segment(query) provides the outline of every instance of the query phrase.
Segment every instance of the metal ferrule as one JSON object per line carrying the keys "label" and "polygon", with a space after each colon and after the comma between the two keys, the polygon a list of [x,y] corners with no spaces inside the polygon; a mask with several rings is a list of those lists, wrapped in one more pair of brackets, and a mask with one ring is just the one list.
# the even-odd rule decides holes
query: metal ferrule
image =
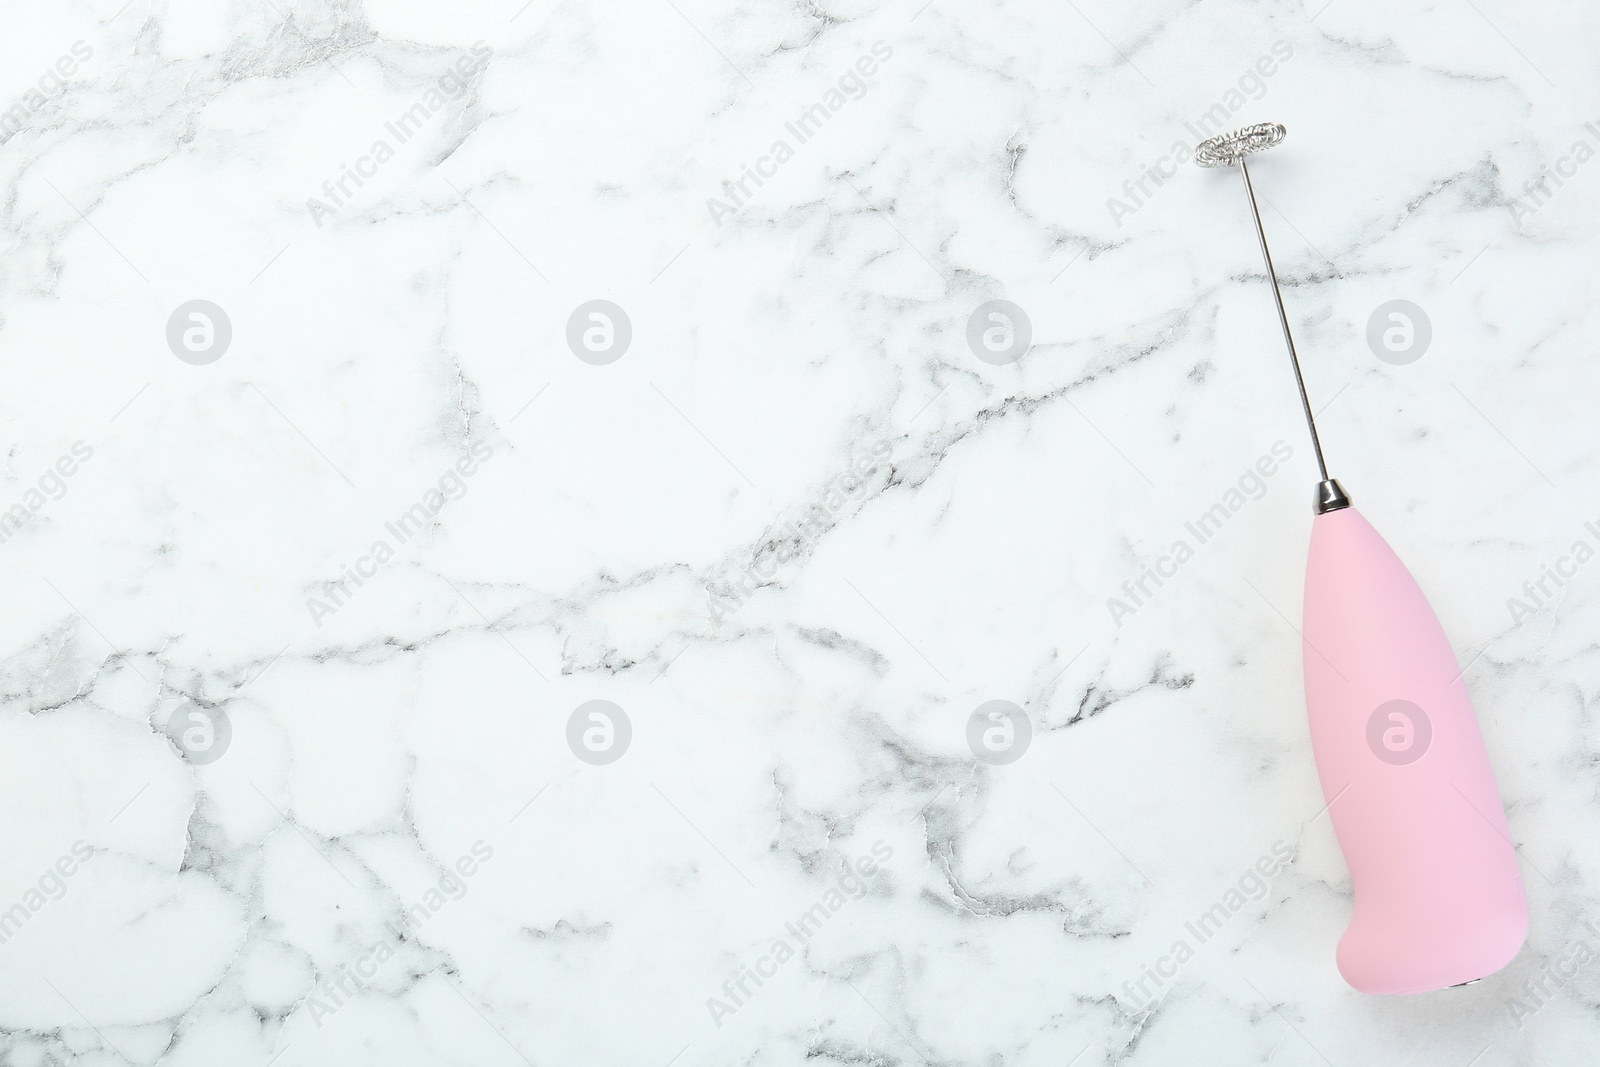
{"label": "metal ferrule", "polygon": [[1328,479],[1319,483],[1316,488],[1314,503],[1314,511],[1318,515],[1350,507],[1351,501],[1336,479]]}

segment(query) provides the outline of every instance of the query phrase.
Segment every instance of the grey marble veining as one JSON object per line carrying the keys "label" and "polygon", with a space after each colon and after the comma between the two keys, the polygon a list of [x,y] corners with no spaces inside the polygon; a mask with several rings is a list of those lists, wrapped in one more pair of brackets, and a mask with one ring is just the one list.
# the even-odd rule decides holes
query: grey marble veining
{"label": "grey marble veining", "polygon": [[[0,366],[0,557],[0,814],[0,1061],[9,1065],[906,1064],[1584,1064],[1600,1036],[1595,799],[1600,448],[1595,433],[1600,106],[1593,11],[1578,4],[922,4],[248,2],[207,6],[100,0],[7,10],[0,94]],[[1290,136],[1253,169],[1332,470],[1411,566],[1455,642],[1499,778],[1533,910],[1529,945],[1507,969],[1467,989],[1394,1000],[1354,994],[1333,967],[1352,896],[1308,748],[1296,629],[1315,470],[1238,182],[1187,159],[1201,135],[1258,121],[1285,122]],[[1368,341],[1394,300],[1413,308],[1387,359]],[[1199,537],[1192,522],[1221,501],[1230,518]]]}

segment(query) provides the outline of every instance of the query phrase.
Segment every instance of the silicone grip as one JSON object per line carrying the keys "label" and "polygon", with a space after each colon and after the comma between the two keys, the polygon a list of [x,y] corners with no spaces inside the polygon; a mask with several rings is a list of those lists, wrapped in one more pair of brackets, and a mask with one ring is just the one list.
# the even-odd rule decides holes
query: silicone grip
{"label": "silicone grip", "polygon": [[1454,652],[1423,593],[1393,550],[1358,512],[1346,507],[1316,517],[1311,535],[1304,603],[1304,672],[1311,739],[1328,810],[1351,874],[1355,898],[1350,921],[1336,953],[1339,971],[1353,988],[1373,994],[1416,993],[1461,984],[1497,971],[1515,956],[1527,935],[1528,909],[1517,858],[1484,742]]}

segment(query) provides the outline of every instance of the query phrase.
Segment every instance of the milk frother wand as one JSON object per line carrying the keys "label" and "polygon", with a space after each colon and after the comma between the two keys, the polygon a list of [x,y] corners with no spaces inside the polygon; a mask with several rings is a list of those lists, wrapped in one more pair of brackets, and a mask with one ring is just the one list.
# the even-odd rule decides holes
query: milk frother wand
{"label": "milk frother wand", "polygon": [[1337,947],[1338,969],[1352,988],[1374,994],[1414,993],[1466,984],[1499,970],[1517,954],[1526,936],[1529,909],[1498,789],[1463,677],[1451,645],[1419,586],[1387,543],[1356,510],[1338,482],[1329,477],[1245,157],[1283,141],[1286,127],[1269,122],[1213,137],[1197,147],[1194,160],[1203,167],[1237,166],[1244,184],[1319,469],[1305,584],[1302,651],[1307,710],[1315,761],[1335,831],[1350,870],[1354,894],[1351,920]]}

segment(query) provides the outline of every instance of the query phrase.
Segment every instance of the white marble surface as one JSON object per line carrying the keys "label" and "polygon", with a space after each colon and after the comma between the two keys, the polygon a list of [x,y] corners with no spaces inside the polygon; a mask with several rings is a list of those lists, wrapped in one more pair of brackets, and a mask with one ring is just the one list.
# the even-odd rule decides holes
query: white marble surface
{"label": "white marble surface", "polygon": [[[1580,1064],[1600,1040],[1600,965],[1552,977],[1596,936],[1600,585],[1591,565],[1515,625],[1507,603],[1596,521],[1600,169],[1574,143],[1600,149],[1596,11],[1581,5],[1201,3],[608,3],[235,0],[213,4],[99,0],[6,9],[1,90],[17,130],[1,147],[1,509],[27,518],[0,546],[0,910],[0,1060],[9,1065],[1014,1064]],[[1534,919],[1528,948],[1506,971],[1467,990],[1393,1000],[1352,993],[1333,966],[1351,895],[1309,754],[1295,630],[1314,472],[1237,182],[1183,162],[1165,184],[1127,191],[1214,107],[1233,125],[1275,119],[1291,133],[1255,170],[1334,471],[1416,572],[1459,648],[1521,850]],[[1293,455],[1213,540],[1119,627],[1106,605],[1279,440]],[[1015,365],[981,363],[966,344],[968,316],[992,298],[1026,309],[1034,347]],[[1033,743],[1008,766],[977,762],[965,739],[972,710],[997,698],[1027,709]],[[1364,341],[1369,315],[1392,298],[1424,308],[1434,340],[1410,366],[1379,362]],[[625,308],[633,339],[620,360],[596,367],[567,350],[568,315],[594,298]],[[609,766],[582,763],[566,743],[569,715],[590,699],[626,709],[632,744]],[[168,316],[195,298],[223,308],[233,336],[220,360],[191,366],[167,347]],[[1238,914],[1157,990],[1138,979],[1243,878]],[[209,764],[180,757],[165,724],[193,701],[225,712],[232,737]],[[330,613],[307,606],[350,565],[371,575]],[[1532,213],[1525,184],[1576,154],[1569,176]],[[828,118],[803,144],[784,125],[820,102]],[[428,528],[400,538],[385,526],[421,502]],[[785,927],[820,902],[827,919],[802,940]],[[1544,981],[1541,1008],[1516,1018],[1525,983]],[[385,126],[423,103],[403,145]],[[330,199],[346,165],[369,175]]]}

